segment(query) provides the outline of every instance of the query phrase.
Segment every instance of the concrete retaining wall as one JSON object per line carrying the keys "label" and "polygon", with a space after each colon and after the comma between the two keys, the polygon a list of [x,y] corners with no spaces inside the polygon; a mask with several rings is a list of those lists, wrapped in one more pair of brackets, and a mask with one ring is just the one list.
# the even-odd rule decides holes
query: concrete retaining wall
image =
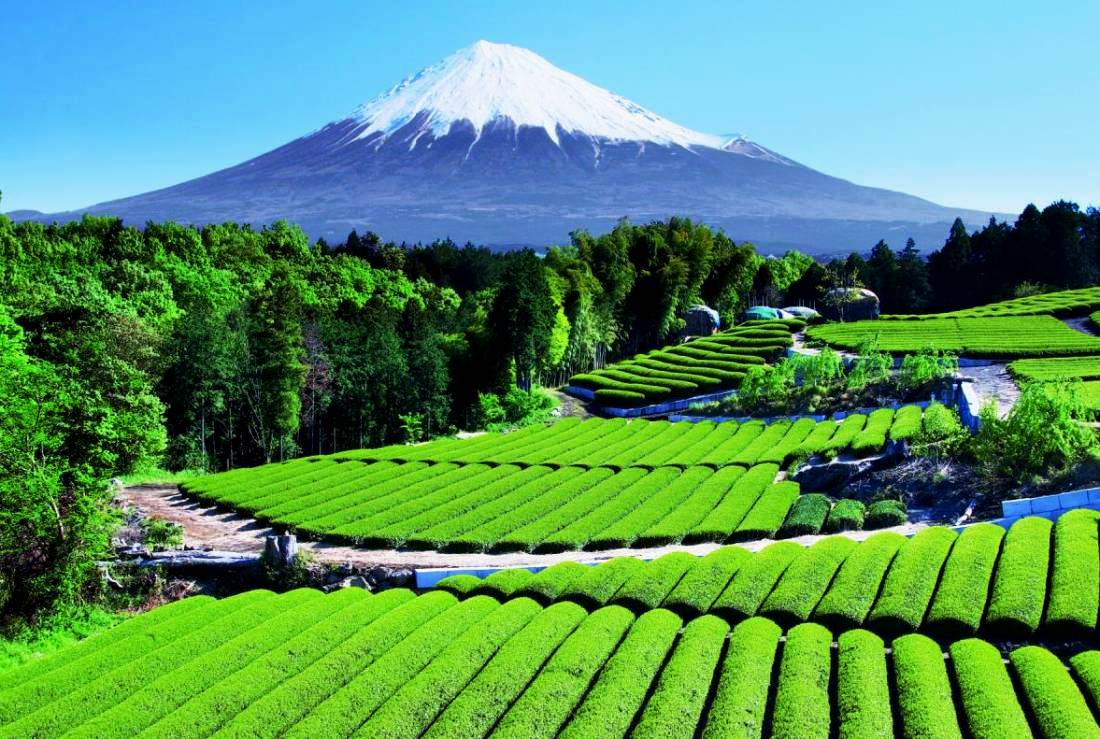
{"label": "concrete retaining wall", "polygon": [[980,427],[980,399],[972,383],[959,383],[959,388],[955,394],[953,405],[958,411],[960,420],[972,433],[976,433]]}

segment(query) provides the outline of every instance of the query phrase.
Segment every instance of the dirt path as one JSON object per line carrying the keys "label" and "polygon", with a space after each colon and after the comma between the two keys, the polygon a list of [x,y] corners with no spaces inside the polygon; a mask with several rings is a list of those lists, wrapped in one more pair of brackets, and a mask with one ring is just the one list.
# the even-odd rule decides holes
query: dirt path
{"label": "dirt path", "polygon": [[[475,568],[545,566],[562,561],[597,562],[620,556],[630,556],[651,559],[673,551],[684,551],[702,556],[724,545],[712,543],[608,550],[597,552],[576,551],[551,554],[533,554],[522,552],[495,554],[417,551],[370,550],[318,542],[300,542],[301,547],[313,553],[318,562],[349,563],[357,566],[374,565],[415,568]],[[204,506],[170,486],[135,486],[123,488],[116,498],[121,504],[137,506],[142,512],[180,524],[185,531],[185,545],[200,549],[249,553],[262,551],[266,536],[274,534],[274,530],[242,515]],[[904,534],[913,533],[926,525],[916,523],[890,529]],[[771,539],[740,544],[752,552],[771,544]],[[876,531],[845,532],[850,539],[863,540]],[[822,536],[804,536],[788,540],[807,546]]]}
{"label": "dirt path", "polygon": [[590,412],[585,402],[566,393],[556,389],[549,389],[545,391],[559,401],[559,407],[558,409],[560,418],[564,418],[575,417],[583,420],[594,417],[594,414]]}
{"label": "dirt path", "polygon": [[1100,331],[1089,316],[1083,317],[1061,319],[1063,323],[1077,331],[1093,336],[1100,336]]}
{"label": "dirt path", "polygon": [[988,366],[959,368],[959,375],[973,380],[974,388],[981,399],[981,405],[991,399],[996,402],[999,415],[1003,417],[1015,404],[1019,398],[1021,391],[1008,371],[1006,364],[993,364]]}

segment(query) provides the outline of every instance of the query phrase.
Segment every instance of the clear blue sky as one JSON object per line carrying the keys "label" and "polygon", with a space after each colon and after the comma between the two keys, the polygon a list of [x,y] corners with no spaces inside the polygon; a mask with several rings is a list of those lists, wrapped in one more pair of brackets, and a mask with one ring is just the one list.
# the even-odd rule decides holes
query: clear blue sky
{"label": "clear blue sky", "polygon": [[715,133],[738,132],[819,170],[864,184],[902,190],[949,205],[1013,212],[1032,201],[1042,205],[1061,197],[1100,206],[1100,67],[1096,54],[1100,4],[925,0],[919,3],[711,2],[684,0],[659,4],[624,0],[531,2],[249,2],[11,1],[0,7],[0,171],[1,209],[65,210],[165,186],[243,161],[336,119],[413,72],[480,38],[526,46],[558,65],[692,128]]}

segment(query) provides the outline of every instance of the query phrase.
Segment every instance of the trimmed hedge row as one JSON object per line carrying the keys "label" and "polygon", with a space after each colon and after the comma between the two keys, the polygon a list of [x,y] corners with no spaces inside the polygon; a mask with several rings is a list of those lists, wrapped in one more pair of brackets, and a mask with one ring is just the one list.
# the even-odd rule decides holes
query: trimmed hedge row
{"label": "trimmed hedge row", "polygon": [[[461,596],[476,592],[530,595],[545,603],[564,598],[593,608],[612,601],[639,611],[660,606],[689,617],[711,612],[735,622],[760,614],[784,624],[813,621],[840,632],[860,626],[886,637],[907,632],[922,632],[946,641],[980,634],[1026,636],[1036,631],[1070,640],[1095,633],[1093,604],[1097,597],[1092,574],[1100,564],[1100,550],[1095,542],[1100,516],[1084,510],[1064,514],[1054,526],[1044,518],[1022,518],[1008,532],[988,522],[965,528],[960,536],[941,526],[923,529],[910,539],[894,532],[879,532],[860,542],[844,537],[825,537],[807,548],[790,541],[778,541],[756,552],[726,546],[702,557],[677,552],[646,562],[623,556],[592,567],[561,562],[536,576],[522,570],[514,587],[479,588],[477,579],[460,576],[445,579],[439,586]],[[485,584],[510,583],[501,574]]]}
{"label": "trimmed hedge row", "polygon": [[[805,419],[773,423],[680,423],[594,419],[566,419],[554,425],[460,440],[446,439],[415,446],[397,446],[313,458],[190,480],[181,487],[202,500],[239,508],[268,523],[319,538],[373,548],[445,549],[461,551],[560,551],[564,549],[661,545],[687,541],[740,539],[815,532],[822,501],[816,498],[813,517],[806,502],[789,530],[783,526],[798,496],[791,484],[769,487],[779,468],[812,445],[842,448],[854,441],[864,417],[853,417],[838,425]],[[862,521],[846,522],[842,514],[854,504],[845,502],[824,519],[826,527],[862,527]],[[900,509],[889,508],[872,525],[902,521]]]}
{"label": "trimmed hedge row", "polygon": [[894,736],[887,662],[882,639],[867,631],[856,629],[841,634],[837,641],[836,716],[837,736],[843,739],[864,739],[868,737],[887,739]]}
{"label": "trimmed hedge row", "polygon": [[940,646],[927,637],[919,634],[910,634],[896,639],[892,643],[893,672],[896,686],[896,696],[900,717],[900,726],[904,736],[962,739],[962,734],[952,696],[952,689]]}
{"label": "trimmed hedge row", "polygon": [[[374,594],[349,588],[329,595],[302,590],[279,596],[260,591],[164,611],[5,674],[0,691],[8,710],[0,724],[0,736],[66,736],[445,737],[726,737],[989,737],[1012,736],[1100,737],[1091,706],[1100,690],[1100,651],[1080,652],[1065,663],[1045,649],[1029,645],[1011,651],[1007,668],[996,646],[972,638],[942,647],[920,633],[899,637],[886,649],[881,637],[858,628],[834,635],[821,625],[806,622],[791,629],[783,642],[780,625],[756,616],[734,625],[711,614],[687,621],[660,607],[635,618],[627,608],[607,606],[590,613],[573,602],[543,607],[522,596],[502,604],[484,595],[459,602],[443,591],[417,596],[403,589]],[[52,676],[69,680],[44,700],[28,685]],[[203,628],[181,629],[182,623],[202,613],[212,618]]]}
{"label": "trimmed hedge row", "polygon": [[749,368],[774,358],[793,343],[792,324],[742,327],[656,350],[595,370],[575,375],[569,379],[569,384],[594,390],[596,402],[611,406],[632,406],[652,403],[674,397],[685,397],[718,390],[736,388]]}
{"label": "trimmed hedge row", "polygon": [[944,351],[966,356],[1000,358],[1079,356],[1100,354],[1100,339],[1078,331],[1049,315],[1019,316],[932,317],[918,321],[862,321],[814,326],[807,330],[808,336],[834,347],[853,350],[869,340],[876,340],[879,350],[896,354],[912,354],[925,349]]}

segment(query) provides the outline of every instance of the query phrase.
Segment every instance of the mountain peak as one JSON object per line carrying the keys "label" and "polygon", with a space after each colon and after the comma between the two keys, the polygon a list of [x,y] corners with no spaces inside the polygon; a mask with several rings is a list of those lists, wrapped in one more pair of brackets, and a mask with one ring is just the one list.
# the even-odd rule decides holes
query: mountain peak
{"label": "mountain peak", "polygon": [[480,40],[408,78],[384,94],[358,107],[352,117],[363,125],[356,138],[364,138],[380,132],[385,138],[423,114],[426,128],[437,138],[446,135],[453,123],[464,120],[472,124],[478,135],[490,122],[508,120],[517,127],[543,128],[554,142],[559,144],[559,131],[614,141],[641,141],[665,145],[722,147],[723,139],[682,127],[636,104],[554,66],[538,54],[518,46]]}

